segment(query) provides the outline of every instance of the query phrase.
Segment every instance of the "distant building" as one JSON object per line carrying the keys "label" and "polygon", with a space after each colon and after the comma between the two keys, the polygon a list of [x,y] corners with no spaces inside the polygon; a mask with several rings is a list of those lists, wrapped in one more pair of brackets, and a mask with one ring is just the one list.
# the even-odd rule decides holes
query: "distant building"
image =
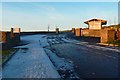
{"label": "distant building", "polygon": [[106,20],[96,19],[92,19],[84,22],[84,23],[88,24],[88,28],[91,29],[102,29],[102,25],[106,25],[107,23],[107,21]]}

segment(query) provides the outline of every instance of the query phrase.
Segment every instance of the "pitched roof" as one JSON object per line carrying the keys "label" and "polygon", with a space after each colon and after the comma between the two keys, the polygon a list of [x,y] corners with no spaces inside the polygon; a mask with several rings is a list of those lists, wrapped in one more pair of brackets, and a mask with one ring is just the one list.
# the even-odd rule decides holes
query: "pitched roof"
{"label": "pitched roof", "polygon": [[90,20],[83,22],[87,24],[92,21],[101,21],[103,26],[105,24],[107,23],[107,20],[97,19],[96,20],[95,18]]}

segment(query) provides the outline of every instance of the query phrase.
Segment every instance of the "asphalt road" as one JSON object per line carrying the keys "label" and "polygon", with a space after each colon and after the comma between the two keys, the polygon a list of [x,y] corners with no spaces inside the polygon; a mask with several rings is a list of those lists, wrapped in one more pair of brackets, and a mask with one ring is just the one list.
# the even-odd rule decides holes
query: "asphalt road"
{"label": "asphalt road", "polygon": [[[92,46],[88,44],[80,44],[72,43],[68,42],[70,43],[64,43],[66,42],[62,41],[59,39],[58,41],[57,39],[58,43],[59,44],[55,43],[57,44],[52,44],[51,47],[51,48],[55,50],[57,55],[64,58],[69,60],[72,61],[75,66],[75,69],[78,74],[80,77],[85,79],[90,78],[118,78],[119,73],[118,68],[119,68],[118,63],[118,57],[120,53],[119,51],[111,50],[110,48],[110,50],[105,48],[105,49],[98,46],[96,48],[96,45],[92,45]],[[51,41],[51,43],[53,43],[55,42],[55,37],[54,39],[53,37],[54,41]],[[60,43],[59,43],[60,41],[62,42]]]}

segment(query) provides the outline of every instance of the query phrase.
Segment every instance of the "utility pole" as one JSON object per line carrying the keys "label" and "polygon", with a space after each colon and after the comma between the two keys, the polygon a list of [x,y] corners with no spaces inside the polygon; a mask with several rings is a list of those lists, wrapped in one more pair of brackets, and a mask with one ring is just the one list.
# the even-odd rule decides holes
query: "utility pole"
{"label": "utility pole", "polygon": [[48,24],[48,31],[49,33],[49,28],[50,28]]}

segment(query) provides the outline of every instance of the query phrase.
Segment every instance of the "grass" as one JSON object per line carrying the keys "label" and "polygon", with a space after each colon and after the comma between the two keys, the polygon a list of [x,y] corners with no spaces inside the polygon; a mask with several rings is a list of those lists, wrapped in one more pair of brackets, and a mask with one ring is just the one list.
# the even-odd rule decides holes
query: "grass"
{"label": "grass", "polygon": [[16,50],[17,49],[15,49],[11,48],[13,49],[4,50],[0,51],[1,53],[2,51],[2,56],[6,56],[10,54],[12,52]]}
{"label": "grass", "polygon": [[6,57],[7,59],[9,55],[17,49],[12,48],[11,49],[5,50],[0,50],[0,54],[2,57],[2,61],[3,63],[6,59]]}
{"label": "grass", "polygon": [[119,45],[120,47],[120,41],[115,40],[115,41],[106,42],[109,44]]}

